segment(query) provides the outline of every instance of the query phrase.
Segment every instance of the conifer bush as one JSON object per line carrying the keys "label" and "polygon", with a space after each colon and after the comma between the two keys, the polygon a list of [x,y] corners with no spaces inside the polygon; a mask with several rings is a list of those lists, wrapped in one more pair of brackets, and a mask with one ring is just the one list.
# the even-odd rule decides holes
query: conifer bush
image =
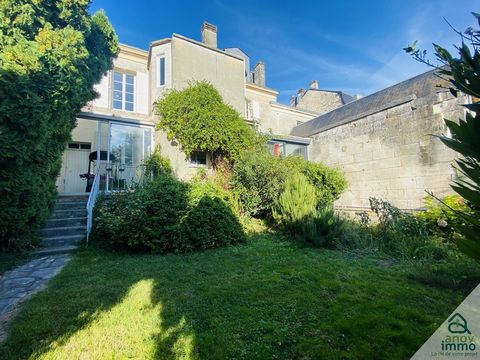
{"label": "conifer bush", "polygon": [[88,11],[89,1],[22,1],[6,0],[0,2],[0,204],[3,213],[0,219],[0,248],[26,247],[34,237],[41,224],[48,216],[55,201],[56,191],[55,183],[61,167],[61,157],[76,123],[76,115],[85,104],[96,97],[93,85],[99,82],[103,74],[112,67],[112,59],[118,52],[117,37],[105,14],[101,12],[90,15]]}

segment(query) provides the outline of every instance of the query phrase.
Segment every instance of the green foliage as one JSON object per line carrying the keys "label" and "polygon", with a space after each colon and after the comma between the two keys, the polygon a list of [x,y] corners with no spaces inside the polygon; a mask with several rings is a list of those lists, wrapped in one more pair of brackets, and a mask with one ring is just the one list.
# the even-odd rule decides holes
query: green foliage
{"label": "green foliage", "polygon": [[158,101],[155,106],[156,113],[159,117],[157,128],[165,131],[169,140],[177,140],[186,154],[190,154],[194,151],[207,151],[213,153],[214,159],[218,156],[238,157],[244,150],[260,146],[264,139],[251,129],[234,109],[223,101],[221,96],[214,86],[206,82],[194,82],[187,88],[183,90],[172,90],[163,98]]}
{"label": "green foliage", "polygon": [[265,150],[258,152],[247,152],[238,158],[234,165],[231,181],[232,188],[239,200],[241,209],[244,214],[257,217],[266,217],[271,215],[272,207],[275,200],[283,190],[285,180],[289,174],[288,170],[283,164],[281,159],[273,156]]}
{"label": "green foliage", "polygon": [[145,164],[146,168],[145,171],[145,175],[152,177],[163,176],[169,176],[173,174],[172,166],[168,158],[161,155],[161,149],[160,145],[157,145],[153,153],[146,159]]}
{"label": "green foliage", "polygon": [[[452,137],[440,136],[440,140],[447,146],[463,156],[454,162],[461,176],[452,185],[453,190],[464,198],[470,211],[466,213],[460,211],[456,214],[465,220],[457,224],[456,230],[461,235],[456,237],[456,242],[461,251],[480,262],[480,99],[480,30],[469,27],[461,37],[462,45],[457,47],[460,56],[456,59],[445,49],[438,45],[434,44],[435,53],[437,58],[443,66],[437,68],[440,74],[446,76],[451,85],[450,91],[454,96],[458,96],[458,91],[473,97],[473,103],[464,106],[472,111],[466,113],[466,120],[461,119],[457,122],[450,120],[444,120],[451,133]],[[426,51],[420,51],[414,44],[406,48],[407,53],[411,53],[416,60],[427,64],[436,67],[426,59]],[[472,12],[479,26],[480,24],[480,15]],[[466,39],[470,44],[465,43]]]}
{"label": "green foliage", "polygon": [[315,238],[316,234],[316,229],[314,220],[317,212],[316,190],[314,186],[310,184],[305,176],[299,173],[295,173],[286,180],[284,189],[280,196],[274,201],[273,210],[273,219],[291,235],[295,237],[302,237],[308,241]]}
{"label": "green foliage", "polygon": [[231,199],[230,195],[214,184],[207,182],[194,182],[190,184],[184,183],[168,176],[159,176],[133,192],[128,193],[114,194],[111,198],[100,201],[96,207],[92,236],[93,241],[108,244],[113,247],[158,253],[195,251],[238,243],[245,240],[245,235],[237,217],[231,207]]}
{"label": "green foliage", "polygon": [[418,213],[417,216],[425,222],[431,234],[439,236],[449,240],[453,240],[455,236],[455,230],[465,225],[465,220],[459,213],[469,214],[474,215],[466,204],[464,199],[458,195],[450,195],[445,197],[440,201],[436,199],[432,196],[428,196],[425,200],[425,206],[426,210]]}
{"label": "green foliage", "polygon": [[117,37],[103,11],[89,16],[88,9],[89,1],[50,1],[22,2],[5,0],[0,2],[0,145],[2,151],[0,157],[0,206],[3,210],[0,222],[0,247],[21,247],[33,238],[42,222],[47,218],[54,203],[56,192],[55,182],[61,167],[61,157],[76,122],[76,115],[85,104],[97,96],[92,86],[100,81],[102,74],[112,67],[112,58],[118,51]]}
{"label": "green foliage", "polygon": [[284,158],[278,158],[263,150],[264,151],[248,152],[244,153],[234,164],[230,183],[234,192],[238,195],[242,210],[246,214],[258,217],[267,217],[271,214],[274,201],[283,191],[286,180],[296,173],[300,173],[305,176],[309,184],[315,188],[315,200],[317,210],[328,209],[347,187],[347,182],[339,170],[328,167],[324,165],[308,161],[296,156]]}
{"label": "green foliage", "polygon": [[292,172],[297,171],[305,175],[308,180],[316,189],[317,209],[327,209],[331,207],[334,201],[338,199],[342,193],[346,190],[348,184],[344,176],[338,169],[334,168],[328,167],[321,163],[317,163],[309,161],[297,156],[291,156],[284,159],[285,166]]}

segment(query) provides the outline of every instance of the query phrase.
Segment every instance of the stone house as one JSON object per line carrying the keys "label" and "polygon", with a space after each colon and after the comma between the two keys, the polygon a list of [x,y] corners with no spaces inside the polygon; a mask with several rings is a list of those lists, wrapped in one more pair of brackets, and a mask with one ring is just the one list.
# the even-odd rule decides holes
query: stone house
{"label": "stone house", "polygon": [[72,139],[63,156],[62,169],[56,183],[60,194],[73,194],[85,192],[87,183],[85,174],[82,179],[79,174],[94,173],[100,175],[100,187],[105,190],[122,190],[141,180],[143,173],[143,162],[157,143],[161,146],[163,154],[170,159],[175,173],[179,178],[187,179],[196,173],[198,167],[210,167],[210,154],[196,152],[190,156],[181,151],[179,144],[168,141],[164,132],[155,130],[156,116],[152,105],[170,89],[184,89],[192,81],[206,80],[216,87],[226,102],[239,112],[248,122],[257,126],[260,131],[275,134],[270,145],[282,150],[282,155],[299,154],[306,156],[309,139],[288,135],[297,124],[314,118],[318,113],[294,108],[277,103],[277,91],[266,86],[266,72],[264,62],[258,62],[251,70],[249,56],[238,48],[219,49],[217,45],[217,27],[205,22],[201,29],[201,42],[174,33],[169,37],[151,42],[148,51],[121,44],[119,56],[114,60],[113,69],[107,73],[96,87],[99,97],[84,107],[77,117],[77,126],[72,133]]}
{"label": "stone house", "polygon": [[175,173],[179,178],[187,179],[193,176],[199,167],[210,167],[210,154],[196,152],[190,155],[182,152],[179,144],[167,140],[165,133],[155,129],[156,116],[152,105],[170,89],[184,89],[192,81],[205,80],[213,84],[228,103],[261,132],[274,134],[268,145],[273,154],[285,156],[295,154],[342,169],[349,182],[348,190],[337,203],[337,207],[354,211],[368,208],[370,196],[382,198],[403,209],[417,209],[422,207],[425,190],[430,190],[441,196],[451,192],[449,185],[456,176],[451,164],[456,155],[431,134],[446,134],[443,118],[455,119],[463,117],[466,111],[459,105],[468,101],[466,97],[455,98],[445,89],[436,86],[443,82],[431,71],[365,97],[350,96],[342,92],[319,89],[317,81],[313,81],[308,90],[301,90],[292,99],[290,106],[277,103],[277,90],[267,87],[266,65],[260,61],[251,68],[249,56],[239,48],[218,49],[217,27],[204,22],[201,31],[201,42],[174,33],[169,37],[151,42],[147,51],[122,44],[112,70],[107,73],[96,87],[99,97],[87,105],[77,116],[78,124],[63,156],[62,169],[56,184],[61,194],[85,193],[87,182],[80,174],[95,173],[102,190],[120,190],[140,181],[143,175],[143,162],[157,143],[171,162]]}
{"label": "stone house", "polygon": [[441,197],[452,192],[449,184],[457,176],[451,164],[457,154],[442,144],[440,140],[432,135],[449,135],[443,119],[457,120],[465,117],[465,108],[460,105],[471,101],[467,96],[453,97],[447,88],[449,84],[430,71],[370,95],[345,104],[296,127],[290,133],[295,136],[309,137],[311,141],[308,151],[310,160],[338,167],[344,172],[349,183],[349,188],[336,203],[337,208],[353,211],[368,209],[370,196],[386,200],[403,209],[412,210],[422,208],[427,189]]}
{"label": "stone house", "polygon": [[290,106],[299,109],[303,109],[316,112],[320,114],[328,112],[355,100],[359,99],[360,95],[351,96],[341,91],[319,89],[319,85],[317,80],[313,80],[310,84],[309,88],[307,89],[300,88],[296,96],[291,96],[290,101]]}

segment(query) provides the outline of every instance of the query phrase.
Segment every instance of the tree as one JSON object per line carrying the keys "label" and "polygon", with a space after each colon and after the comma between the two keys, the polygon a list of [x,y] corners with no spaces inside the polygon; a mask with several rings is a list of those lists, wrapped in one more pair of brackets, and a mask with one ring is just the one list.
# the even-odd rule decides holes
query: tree
{"label": "tree", "polygon": [[[456,229],[460,235],[456,237],[456,242],[460,250],[480,263],[480,100],[480,30],[469,27],[462,33],[454,29],[461,38],[461,46],[457,46],[459,57],[455,58],[444,48],[434,43],[435,54],[440,63],[440,66],[435,65],[426,58],[426,51],[417,49],[416,42],[406,48],[405,51],[410,54],[418,61],[437,68],[439,75],[447,78],[451,85],[450,92],[456,97],[459,91],[471,96],[473,103],[464,105],[470,111],[466,113],[466,120],[461,119],[457,122],[450,120],[444,120],[451,133],[452,137],[442,136],[438,137],[445,145],[459,153],[462,157],[455,161],[455,167],[462,176],[452,184],[453,190],[463,197],[471,211],[468,213],[456,211],[458,215],[466,221]],[[472,13],[476,19],[480,27],[480,14]]]}
{"label": "tree", "polygon": [[39,1],[1,0],[0,5],[0,147],[2,151],[0,157],[0,205],[2,212],[0,219],[0,247],[17,247],[34,238],[39,227],[49,214],[55,201],[56,191],[55,182],[61,166],[61,157],[76,122],[76,115],[85,104],[98,96],[92,86],[100,81],[102,75],[112,67],[112,59],[118,52],[117,37],[105,14],[101,11],[93,15],[88,14],[89,0],[51,0]]}
{"label": "tree", "polygon": [[163,98],[158,101],[155,106],[156,113],[159,117],[157,128],[165,131],[169,140],[177,140],[186,154],[190,154],[194,151],[205,151],[213,153],[214,158],[225,156],[231,159],[238,157],[243,151],[264,143],[264,139],[257,135],[254,129],[249,126],[233,108],[224,102],[221,96],[214,86],[204,81],[191,83],[185,90],[172,90]]}

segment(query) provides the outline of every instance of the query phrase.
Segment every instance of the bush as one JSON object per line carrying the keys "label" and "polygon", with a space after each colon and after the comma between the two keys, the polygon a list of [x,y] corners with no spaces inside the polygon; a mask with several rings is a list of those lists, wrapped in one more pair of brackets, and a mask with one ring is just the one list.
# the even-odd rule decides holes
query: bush
{"label": "bush", "polygon": [[92,85],[99,82],[103,74],[112,67],[112,59],[118,51],[117,39],[114,31],[103,11],[90,15],[88,9],[88,1],[69,1],[57,2],[43,1],[35,2],[1,1],[0,6],[0,166],[0,207],[2,211],[0,222],[0,248],[15,248],[27,246],[49,214],[55,202],[56,192],[55,182],[61,167],[61,158],[76,123],[76,115],[85,104],[97,97]]}
{"label": "bush", "polygon": [[309,161],[297,156],[291,156],[282,160],[291,173],[297,171],[305,175],[308,180],[316,189],[317,209],[327,209],[333,205],[334,201],[338,199],[343,192],[347,187],[347,181],[341,172],[337,169],[328,167],[321,163],[317,163]]}
{"label": "bush", "polygon": [[173,173],[172,167],[169,159],[161,155],[161,146],[157,145],[154,151],[145,161],[145,167],[146,165],[145,174],[147,177],[168,176],[172,175]]}
{"label": "bush", "polygon": [[305,176],[299,173],[296,173],[286,181],[284,190],[280,196],[274,201],[273,210],[273,218],[276,222],[281,227],[294,237],[301,237],[309,241],[316,237],[315,219],[316,215],[316,190],[307,180]]}
{"label": "bush", "polygon": [[182,252],[211,248],[238,243],[245,240],[245,235],[237,217],[231,207],[231,199],[230,195],[214,184],[198,182],[188,184],[167,176],[159,176],[133,192],[127,193],[115,194],[109,199],[103,199],[97,205],[95,211],[95,219],[92,232],[92,240],[100,243],[106,243],[113,247],[131,249],[141,251],[147,250],[155,253]]}
{"label": "bush", "polygon": [[470,209],[466,204],[464,199],[458,195],[450,195],[443,198],[441,202],[430,196],[425,199],[425,206],[426,210],[417,214],[418,218],[422,219],[425,223],[431,235],[439,236],[451,241],[453,241],[455,229],[465,225],[465,218],[460,216],[459,213],[469,214],[473,216],[473,214]]}
{"label": "bush", "polygon": [[336,200],[347,187],[347,182],[339,170],[305,160],[296,156],[292,156],[285,158],[278,158],[265,151],[259,152],[246,152],[235,162],[230,183],[240,202],[243,213],[256,217],[265,218],[271,215],[275,199],[282,193],[286,180],[296,173],[300,173],[304,175],[309,183],[315,187],[315,203],[318,210],[330,208]]}
{"label": "bush", "polygon": [[246,152],[235,162],[231,182],[233,191],[239,200],[242,213],[251,216],[263,218],[268,217],[272,212],[272,208],[274,201],[282,192],[285,180],[289,176],[289,171],[283,165],[282,160],[271,155],[266,150],[261,152]]}

